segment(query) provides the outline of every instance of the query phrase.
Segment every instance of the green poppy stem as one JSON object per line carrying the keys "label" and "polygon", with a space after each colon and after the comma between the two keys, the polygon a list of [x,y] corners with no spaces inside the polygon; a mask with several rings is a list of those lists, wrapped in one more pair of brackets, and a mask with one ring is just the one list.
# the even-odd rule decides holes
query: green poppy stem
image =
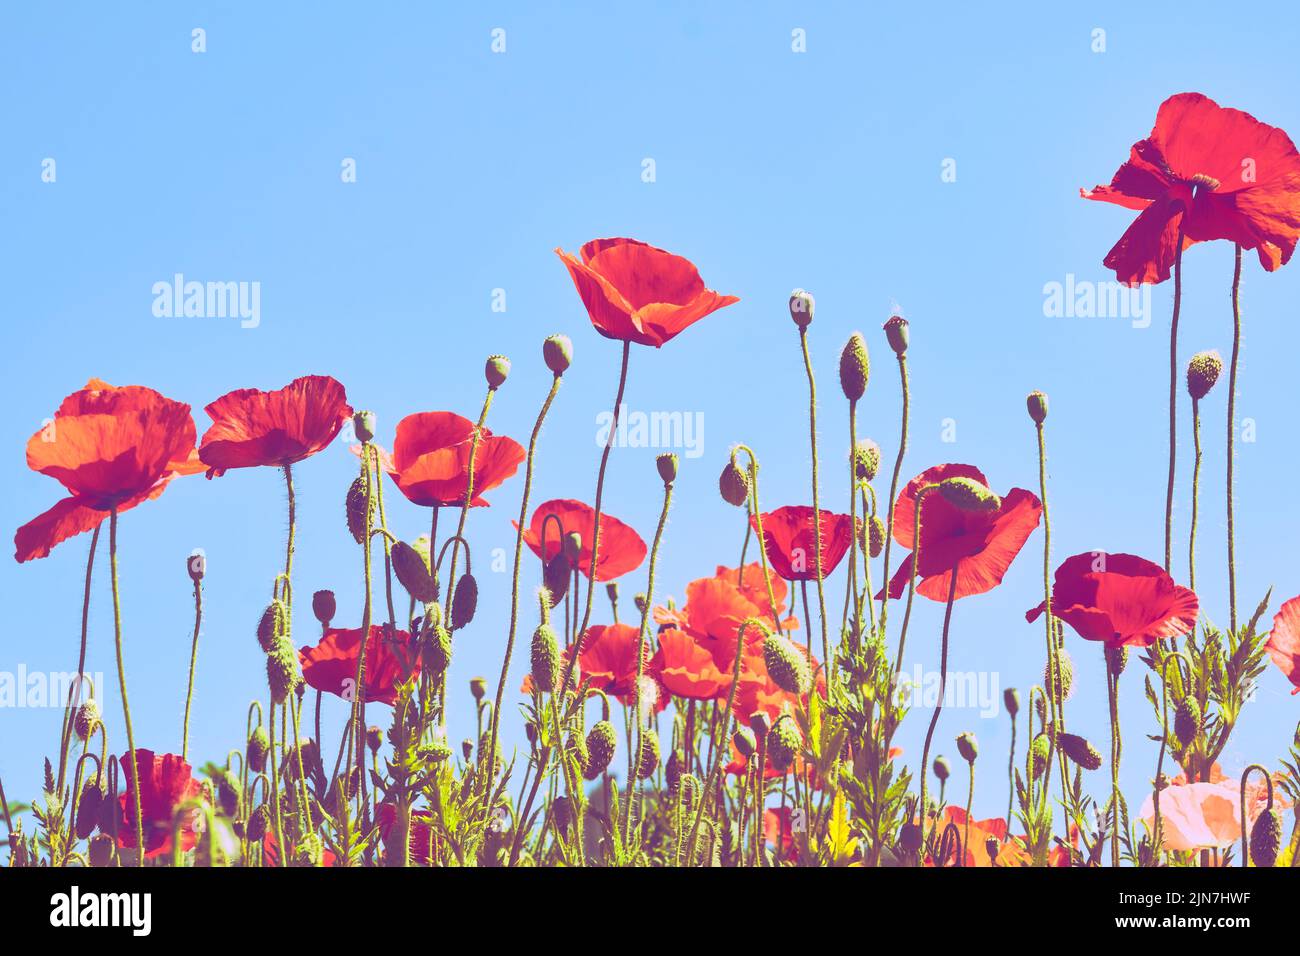
{"label": "green poppy stem", "polygon": [[1227,515],[1227,552],[1230,618],[1230,626],[1233,633],[1237,631],[1235,553],[1234,530],[1234,453],[1235,425],[1235,401],[1241,337],[1241,323],[1239,303],[1239,293],[1242,263],[1242,248],[1238,243],[1235,247],[1235,260],[1232,290],[1232,303],[1234,330],[1232,352],[1229,375],[1229,388],[1227,404],[1226,507]]}
{"label": "green poppy stem", "polygon": [[138,762],[129,703],[123,649],[120,594],[117,561],[117,536],[118,512],[115,506],[110,512],[110,565],[114,620],[115,650],[130,762],[136,844],[142,862],[145,854],[145,849]]}

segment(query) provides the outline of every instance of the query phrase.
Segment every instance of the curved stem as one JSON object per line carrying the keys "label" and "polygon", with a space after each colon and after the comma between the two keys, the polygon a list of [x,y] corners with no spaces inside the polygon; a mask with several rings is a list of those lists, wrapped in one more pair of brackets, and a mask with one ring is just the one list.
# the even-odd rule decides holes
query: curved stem
{"label": "curved stem", "polygon": [[[103,523],[101,519],[94,529],[87,560],[83,599],[80,645],[77,672],[78,680],[84,673],[88,632],[88,619],[94,559]],[[61,792],[65,778],[67,754],[75,719],[75,713],[70,696],[65,712],[63,729],[61,737],[59,772],[57,789]],[[99,688],[94,688],[95,693],[99,694]]]}
{"label": "curved stem", "polygon": [[182,760],[187,759],[188,747],[188,737],[192,700],[194,692],[194,681],[196,669],[197,655],[202,616],[202,581],[197,579],[194,582],[195,616],[188,680],[188,687],[183,722],[183,733]]}
{"label": "curved stem", "polygon": [[120,596],[117,565],[117,535],[118,513],[115,506],[110,512],[110,566],[114,619],[115,650],[130,762],[136,845],[143,864],[145,849],[139,780],[138,756],[136,751],[127,688],[123,649]]}
{"label": "curved stem", "polygon": [[1231,631],[1235,634],[1237,629],[1235,550],[1234,533],[1234,450],[1235,426],[1235,403],[1241,334],[1241,323],[1239,305],[1239,292],[1242,262],[1242,249],[1238,243],[1235,247],[1235,262],[1232,289],[1232,304],[1234,328],[1232,353],[1230,366],[1227,417],[1226,494],[1227,524],[1227,552],[1230,618]]}
{"label": "curved stem", "polygon": [[891,547],[894,528],[894,510],[901,467],[907,448],[910,407],[910,389],[906,353],[898,355],[902,395],[902,418],[900,442],[893,470],[887,507],[887,532],[884,545],[883,568],[883,584],[884,592],[881,599],[880,623],[882,639],[886,630]]}
{"label": "curved stem", "polygon": [[[927,814],[927,790],[929,758],[933,735],[943,706],[946,689],[947,666],[949,646],[949,631],[960,562],[951,570],[951,583],[946,603],[942,634],[939,693],[925,739],[921,763],[921,797],[919,807],[923,829]],[[918,500],[918,515],[921,504]],[[915,578],[915,563],[912,570]]]}
{"label": "curved stem", "polygon": [[1249,841],[1247,823],[1246,800],[1246,787],[1249,776],[1253,772],[1259,772],[1264,776],[1267,788],[1267,801],[1266,810],[1272,810],[1274,799],[1272,779],[1266,768],[1259,764],[1251,764],[1244,770],[1240,779],[1240,811],[1242,848],[1241,852],[1242,860],[1242,867],[1249,867]]}

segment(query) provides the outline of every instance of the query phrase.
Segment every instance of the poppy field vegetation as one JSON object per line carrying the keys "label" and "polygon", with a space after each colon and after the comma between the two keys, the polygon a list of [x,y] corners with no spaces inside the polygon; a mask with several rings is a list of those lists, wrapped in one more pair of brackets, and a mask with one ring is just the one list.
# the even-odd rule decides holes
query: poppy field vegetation
{"label": "poppy field vegetation", "polygon": [[[1244,250],[1269,273],[1290,261],[1300,234],[1300,157],[1287,134],[1193,92],[1171,96],[1111,180],[1081,195],[1138,213],[1103,261],[1125,285],[1173,282],[1163,560],[1100,548],[1062,559],[1052,549],[1052,495],[1046,463],[1051,419],[1045,391],[1027,395],[1023,460],[1006,463],[1026,487],[994,486],[975,463],[908,461],[911,325],[899,314],[843,345],[834,388],[818,390],[809,341],[817,332],[814,295],[795,289],[788,302],[807,379],[808,429],[779,439],[809,445],[808,501],[784,503],[764,499],[759,464],[772,424],[738,440],[720,466],[717,508],[736,508],[735,563],[695,569],[681,605],[663,597],[660,555],[677,484],[678,456],[658,455],[659,521],[647,537],[605,509],[606,477],[634,349],[689,348],[672,341],[739,298],[710,290],[692,261],[633,238],[597,238],[560,257],[595,331],[613,344],[580,359],[614,367],[611,429],[598,458],[592,496],[532,501],[543,427],[575,355],[570,338],[556,333],[540,344],[550,382],[526,445],[487,427],[497,392],[508,387],[511,360],[490,355],[476,419],[442,410],[409,413],[382,445],[375,419],[329,374],[308,375],[272,391],[241,387],[211,401],[201,436],[189,406],[147,387],[91,380],[60,403],[51,429],[27,443],[27,467],[57,481],[64,496],[14,534],[16,561],[35,561],[88,532],[77,673],[85,669],[93,569],[108,560],[120,715],[71,694],[30,815],[11,813],[1,787],[11,866],[548,866],[1295,867],[1300,864],[1300,726],[1233,779],[1219,763],[1258,678],[1274,666],[1300,691],[1300,596],[1283,602],[1268,622],[1272,594],[1239,608],[1235,564],[1233,414],[1239,363]],[[164,734],[132,717],[127,662],[143,648],[124,619],[118,548],[135,508],[159,499],[174,480],[230,481],[250,467],[283,474],[288,530],[265,608],[249,608],[248,668],[265,669],[265,696],[248,704],[246,736],[196,775],[189,730],[205,594],[203,559],[190,560],[194,623],[184,720],[178,754],[155,750]],[[951,648],[965,639],[958,603],[996,590],[1015,561],[1042,563],[1042,600],[1024,618],[1042,626],[1042,683],[1002,696],[1013,730],[1009,755],[983,754],[974,734],[943,720]],[[295,575],[296,483],[348,426],[357,476],[337,492],[358,559],[338,572],[365,595],[360,618],[339,621],[333,592],[302,593]],[[446,680],[458,643],[476,628],[479,509],[514,505],[509,626],[473,638],[500,651],[500,672],[455,689]],[[1178,339],[1183,252],[1196,242],[1232,242],[1231,358],[1202,351],[1183,364]],[[924,638],[940,687],[915,762],[895,744],[910,705],[897,691],[918,597],[942,607],[942,630]],[[1216,627],[1196,594],[1200,477],[1204,468],[1226,469],[1226,536],[1200,535],[1201,574],[1225,575],[1229,600]],[[1089,740],[1072,730],[1075,656],[1104,657],[1109,741]],[[1145,794],[1120,792],[1123,733],[1141,722],[1159,752]],[[871,380],[873,351],[877,378],[901,392],[901,421],[867,424],[857,410]],[[976,764],[1005,782],[1006,813],[986,820],[972,814]],[[1180,455],[1190,458],[1191,520],[1186,543],[1174,541],[1172,510]],[[1200,435],[1200,405],[1227,392],[1226,446]],[[818,442],[818,401],[847,403],[848,433]],[[430,510],[420,527],[398,530],[385,507],[385,492]],[[448,713],[472,706],[474,736],[455,748],[447,740]],[[1120,716],[1119,685],[1141,680],[1150,713]],[[337,735],[321,725],[322,695],[348,701],[349,717]],[[848,473],[848,500],[830,501],[820,491],[827,469]],[[1178,448],[1177,411],[1190,402],[1194,456]],[[504,743],[516,719],[527,744]]]}

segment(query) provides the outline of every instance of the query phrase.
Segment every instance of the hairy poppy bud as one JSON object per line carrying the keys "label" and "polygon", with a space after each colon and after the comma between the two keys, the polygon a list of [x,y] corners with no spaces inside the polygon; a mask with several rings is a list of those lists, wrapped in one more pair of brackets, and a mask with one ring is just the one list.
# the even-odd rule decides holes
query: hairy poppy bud
{"label": "hairy poppy bud", "polygon": [[869,553],[872,558],[878,557],[883,549],[887,532],[884,522],[876,515],[871,515],[868,520],[868,543]]}
{"label": "hairy poppy bud", "polygon": [[990,858],[991,863],[995,863],[1000,849],[1000,843],[997,837],[990,833],[986,838],[985,843],[985,848],[987,853]]}
{"label": "hairy poppy bud", "polygon": [[422,662],[425,669],[431,676],[439,676],[450,666],[452,651],[452,634],[441,622],[432,622],[427,615],[422,648]]}
{"label": "hairy poppy bud", "polygon": [[217,803],[224,815],[233,818],[237,815],[242,794],[242,789],[239,778],[231,771],[223,769],[217,772],[214,779]]}
{"label": "hairy poppy bud", "polygon": [[502,355],[493,355],[488,357],[485,364],[485,376],[490,390],[494,390],[500,387],[506,380],[510,372],[511,364],[508,358]]}
{"label": "hairy poppy bud", "polygon": [[978,743],[974,734],[970,732],[964,732],[956,738],[956,743],[960,756],[969,763],[973,763],[976,759],[978,755]]}
{"label": "hairy poppy bud", "polygon": [[905,822],[900,829],[898,839],[898,844],[901,849],[910,854],[914,854],[921,848],[923,836],[920,826],[912,822]]}
{"label": "hairy poppy bud", "polygon": [[78,803],[75,824],[75,831],[78,839],[88,839],[98,824],[105,793],[98,773],[92,778],[88,778],[84,781]]}
{"label": "hairy poppy bud", "polygon": [[257,628],[257,638],[259,645],[265,653],[270,653],[275,644],[286,633],[288,621],[288,608],[282,600],[275,599],[265,609],[259,621]]}
{"label": "hairy poppy bud", "polygon": [[381,728],[375,725],[369,725],[366,731],[366,744],[372,753],[377,753],[382,744],[383,734]]}
{"label": "hairy poppy bud", "polygon": [[802,739],[795,720],[787,714],[782,714],[772,726],[768,734],[766,743],[768,759],[775,770],[785,772],[792,764],[802,745]]}
{"label": "hairy poppy bud", "polygon": [[720,474],[719,485],[721,496],[729,504],[739,507],[744,505],[748,499],[750,490],[749,477],[733,461],[729,460]]}
{"label": "hairy poppy bud", "polygon": [[469,686],[472,697],[476,701],[482,701],[486,694],[487,686],[487,682],[485,678],[481,677],[475,677],[470,679]]}
{"label": "hairy poppy bud", "polygon": [[101,721],[98,707],[93,699],[89,699],[78,708],[74,720],[74,730],[79,740],[86,742],[93,732],[95,725]]}
{"label": "hairy poppy bud", "polygon": [[373,441],[376,433],[377,427],[376,414],[372,411],[361,410],[354,413],[352,419],[354,433],[358,441],[364,444]]}
{"label": "hairy poppy bud", "polygon": [[587,758],[586,773],[587,779],[594,779],[607,769],[614,756],[617,737],[616,730],[609,720],[600,720],[593,725],[586,738]]}
{"label": "hairy poppy bud", "polygon": [[792,319],[800,329],[806,329],[814,319],[815,300],[812,294],[802,289],[795,289],[791,294],[789,300],[789,308]]}
{"label": "hairy poppy bud", "polygon": [[894,315],[883,326],[889,345],[898,356],[903,356],[909,345],[909,329],[907,321],[902,316]]}
{"label": "hairy poppy bud", "polygon": [[676,794],[680,785],[685,759],[683,754],[679,751],[673,751],[665,763],[665,783],[669,794]]}
{"label": "hairy poppy bud", "polygon": [[186,560],[186,564],[187,572],[192,581],[197,584],[202,581],[205,575],[206,565],[206,559],[204,554],[200,552],[195,552],[188,556]]}
{"label": "hairy poppy bud", "polygon": [[642,592],[640,592],[634,595],[634,604],[638,612],[643,614],[645,613],[648,601],[646,594]]}
{"label": "hairy poppy bud", "polygon": [[851,402],[862,398],[867,388],[869,377],[869,358],[867,346],[864,338],[860,332],[854,332],[845,345],[841,354],[839,368],[840,382],[845,395]]}
{"label": "hairy poppy bud", "polygon": [[1089,771],[1098,769],[1102,761],[1100,753],[1095,749],[1091,743],[1081,736],[1061,732],[1058,736],[1058,745],[1067,758],[1084,769]]}
{"label": "hairy poppy bud", "polygon": [[1039,778],[1047,767],[1051,746],[1049,735],[1041,732],[1034,737],[1030,747],[1032,775],[1035,780]]}
{"label": "hairy poppy bud", "polygon": [[88,854],[90,864],[94,867],[110,867],[115,865],[116,851],[115,841],[111,836],[101,833],[90,840]]}
{"label": "hairy poppy bud", "polygon": [[250,733],[246,747],[246,761],[250,771],[257,773],[262,772],[265,768],[270,745],[268,733],[264,726],[258,724]]}
{"label": "hairy poppy bud", "polygon": [[950,776],[951,772],[951,767],[949,762],[946,757],[940,755],[934,759],[932,767],[936,778],[942,782],[947,780]]}
{"label": "hairy poppy bud", "polygon": [[1105,657],[1110,674],[1116,677],[1120,676],[1126,668],[1129,657],[1129,646],[1109,646],[1105,647]]}
{"label": "hairy poppy bud", "polygon": [[764,660],[770,677],[782,689],[790,693],[802,695],[808,692],[811,684],[811,673],[807,659],[790,640],[782,635],[774,635],[766,637],[763,643]]}
{"label": "hairy poppy bud", "polygon": [[1175,737],[1184,748],[1190,746],[1195,739],[1200,730],[1202,721],[1202,710],[1196,697],[1187,694],[1177,704],[1175,709],[1174,724]]}
{"label": "hairy poppy bud", "polygon": [[562,334],[556,334],[547,338],[543,344],[543,355],[545,364],[556,376],[560,376],[567,370],[571,363],[572,353],[572,344],[570,338]]}
{"label": "hairy poppy bud", "polygon": [[531,674],[534,684],[539,691],[552,692],[558,683],[559,663],[558,641],[554,631],[548,624],[542,624],[533,632],[531,648]]}
{"label": "hairy poppy bud", "polygon": [[469,761],[473,754],[474,750],[474,742],[469,738],[466,738],[462,740],[461,748],[464,761]]}
{"label": "hairy poppy bud", "polygon": [[1004,705],[1010,717],[1014,720],[1018,713],[1020,708],[1020,696],[1018,692],[1015,688],[1007,688],[1004,692]]}
{"label": "hairy poppy bud", "polygon": [[1027,396],[1026,403],[1028,414],[1036,424],[1042,424],[1046,419],[1048,412],[1048,398],[1042,391],[1034,391]]}
{"label": "hairy poppy bud", "polygon": [[612,603],[616,604],[619,596],[619,589],[617,581],[611,581],[606,584],[606,593],[608,598]]}
{"label": "hairy poppy bud", "polygon": [[543,571],[543,578],[544,584],[550,596],[550,603],[552,607],[562,601],[568,589],[573,566],[561,550],[545,564]]}
{"label": "hairy poppy bud", "polygon": [[552,804],[552,813],[556,828],[562,833],[567,833],[573,820],[573,816],[567,796],[559,795]]}
{"label": "hairy poppy bud", "polygon": [[1196,353],[1189,362],[1186,370],[1187,386],[1190,395],[1195,399],[1200,400],[1213,388],[1223,370],[1223,362],[1218,352],[1212,350]]}
{"label": "hairy poppy bud", "polygon": [[656,464],[658,472],[665,485],[669,485],[676,479],[678,467],[678,458],[676,454],[672,453],[665,453],[657,456],[656,460]]}
{"label": "hairy poppy bud", "polygon": [[749,726],[754,732],[757,740],[765,741],[773,722],[765,711],[756,711],[751,714],[749,718]]}
{"label": "hairy poppy bud", "polygon": [[365,539],[368,520],[373,518],[375,502],[367,493],[367,483],[359,475],[350,485],[345,501],[345,506],[348,529],[357,544],[362,544]]}
{"label": "hairy poppy bud", "polygon": [[290,694],[294,693],[301,682],[297,654],[287,638],[281,637],[267,654],[267,671],[268,683],[274,702],[278,704],[285,703]]}
{"label": "hairy poppy bud", "polygon": [[312,607],[315,618],[324,626],[328,627],[336,612],[336,600],[334,592],[330,590],[318,590],[312,596]]}
{"label": "hairy poppy bud", "polygon": [[443,763],[452,756],[452,750],[447,744],[440,742],[435,742],[418,748],[417,757],[423,762],[435,765]]}
{"label": "hairy poppy bud", "polygon": [[1261,812],[1252,826],[1249,837],[1249,856],[1257,867],[1270,868],[1275,865],[1282,836],[1282,818],[1276,809],[1269,808]]}
{"label": "hairy poppy bud", "polygon": [[399,581],[411,596],[422,603],[430,603],[436,599],[436,592],[427,560],[411,545],[399,540],[391,546],[390,553],[392,568]]}
{"label": "hairy poppy bud", "polygon": [[248,836],[251,842],[260,843],[264,838],[269,824],[269,811],[266,804],[261,804],[253,811],[248,820],[247,829]]}
{"label": "hairy poppy bud", "polygon": [[874,441],[867,439],[858,442],[854,447],[853,456],[854,473],[856,479],[870,481],[874,480],[878,471],[880,460],[880,448]]}
{"label": "hairy poppy bud", "polygon": [[1046,663],[1044,670],[1044,686],[1048,688],[1050,693],[1054,691],[1058,699],[1063,702],[1071,699],[1074,690],[1073,681],[1074,676],[1072,659],[1065,649],[1059,649],[1057,653],[1058,673],[1055,685],[1051,679],[1051,660]]}
{"label": "hairy poppy bud", "polygon": [[566,742],[565,749],[579,769],[585,774],[589,761],[589,754],[585,738],[576,734],[571,734]]}
{"label": "hairy poppy bud", "polygon": [[754,752],[756,748],[756,742],[755,735],[752,729],[742,726],[738,726],[732,737],[734,747],[746,761]]}
{"label": "hairy poppy bud", "polygon": [[469,624],[473,620],[477,607],[478,593],[477,582],[473,575],[467,572],[456,583],[455,589],[451,601],[451,612],[450,617],[452,630],[458,630]]}
{"label": "hairy poppy bud", "polygon": [[637,766],[637,777],[643,780],[651,778],[659,765],[661,754],[659,737],[652,730],[642,734],[642,741],[640,751],[640,756]]}
{"label": "hairy poppy bud", "polygon": [[967,477],[955,477],[942,480],[939,484],[939,491],[947,501],[963,511],[982,513],[989,513],[997,511],[1001,508],[1001,498],[981,483]]}

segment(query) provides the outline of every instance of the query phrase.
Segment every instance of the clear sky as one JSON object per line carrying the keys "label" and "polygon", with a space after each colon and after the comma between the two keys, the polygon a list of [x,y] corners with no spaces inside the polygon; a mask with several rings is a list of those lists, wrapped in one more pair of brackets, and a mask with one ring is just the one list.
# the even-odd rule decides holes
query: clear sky
{"label": "clear sky", "polygon": [[[662,595],[737,559],[744,522],[716,493],[716,477],[732,442],[749,442],[760,454],[763,507],[810,502],[806,382],[786,298],[799,285],[818,297],[811,340],[821,391],[823,506],[846,510],[847,409],[835,386],[835,359],[851,330],[866,332],[875,368],[858,424],[893,461],[900,403],[896,369],[879,327],[895,308],[912,322],[913,436],[904,475],[947,460],[979,465],[996,491],[1037,487],[1035,444],[1023,397],[1046,390],[1055,559],[1092,548],[1162,557],[1170,283],[1152,292],[1153,322],[1044,315],[1045,284],[1112,279],[1100,262],[1133,213],[1079,199],[1078,189],[1107,181],[1169,94],[1193,89],[1300,135],[1294,5],[1257,3],[1248,17],[1199,3],[1014,5],[686,2],[655,4],[74,4],[8,5],[0,16],[0,220],[3,224],[3,525],[9,533],[60,497],[58,484],[24,468],[23,445],[64,396],[92,377],[147,385],[193,405],[201,434],[206,402],[235,387],[276,388],[307,372],[338,377],[354,406],[375,409],[385,443],[403,414],[436,408],[477,415],[485,355],[507,353],[515,367],[493,408],[489,426],[524,443],[548,384],[539,343],[556,330],[573,337],[575,358],[542,439],[534,499],[594,496],[598,419],[613,397],[619,346],[594,333],[554,249],[609,235],[634,236],[692,258],[710,287],[742,298],[662,348],[633,350],[628,408],[702,415],[702,456],[684,459],[662,556]],[[200,764],[242,744],[245,706],[267,692],[253,627],[282,559],[285,501],[280,474],[265,468],[182,480],[120,521],[120,559],[128,677],[139,746],[178,751],[193,610],[184,558],[197,547],[209,556],[191,751]],[[1239,604],[1248,611],[1272,584],[1276,604],[1300,591],[1293,555],[1300,509],[1291,487],[1300,265],[1269,275],[1248,255],[1242,293],[1245,333],[1237,414],[1254,422],[1254,441],[1237,445]],[[27,565],[0,561],[6,615],[0,671],[74,669],[88,534]],[[343,496],[356,464],[342,441],[296,469],[300,520],[296,579],[299,643],[315,630],[304,595],[327,586],[338,592],[340,625],[360,623],[360,554],[343,526]],[[1041,530],[996,591],[957,603],[951,667],[1024,689],[1041,678],[1043,635],[1022,613],[1041,599]],[[470,518],[482,593],[479,617],[456,643],[452,739],[472,732],[468,678],[498,673],[508,612],[509,574],[489,571],[492,548],[511,549],[521,476]],[[1203,403],[1205,452],[1199,575],[1205,613],[1226,622],[1223,495],[1226,382]],[[1230,348],[1232,248],[1220,242],[1187,253],[1180,353]],[[179,273],[195,280],[260,282],[260,322],[154,316],[152,285]],[[1272,666],[1222,760],[1228,773],[1286,751],[1300,707]],[[59,709],[0,710],[0,773],[11,799],[31,799],[43,756],[57,751]],[[1008,719],[954,708],[941,717],[936,748],[953,756],[955,734],[975,730],[983,752],[976,815],[1005,813]],[[605,506],[651,539],[660,498],[652,447],[614,449]],[[1123,785],[1135,810],[1155,766],[1152,723],[1136,663],[1122,681]],[[95,569],[89,671],[103,671],[113,750],[125,749],[115,680],[107,561]],[[1101,648],[1069,636],[1080,674],[1070,722],[1107,752]],[[905,666],[936,667],[942,606],[919,600]],[[1190,500],[1190,444],[1180,446],[1176,553],[1183,554]],[[427,513],[389,493],[391,524],[406,538],[424,532]],[[918,760],[926,716],[916,711],[900,733],[907,761]],[[326,705],[326,749],[334,747],[347,705]],[[503,719],[510,744],[523,739],[514,707]],[[624,583],[625,595],[644,589],[644,569]],[[206,53],[192,52],[194,28],[206,30]],[[355,160],[356,183],[342,182],[344,160]],[[1091,775],[1093,793],[1107,790],[1106,770]]]}

